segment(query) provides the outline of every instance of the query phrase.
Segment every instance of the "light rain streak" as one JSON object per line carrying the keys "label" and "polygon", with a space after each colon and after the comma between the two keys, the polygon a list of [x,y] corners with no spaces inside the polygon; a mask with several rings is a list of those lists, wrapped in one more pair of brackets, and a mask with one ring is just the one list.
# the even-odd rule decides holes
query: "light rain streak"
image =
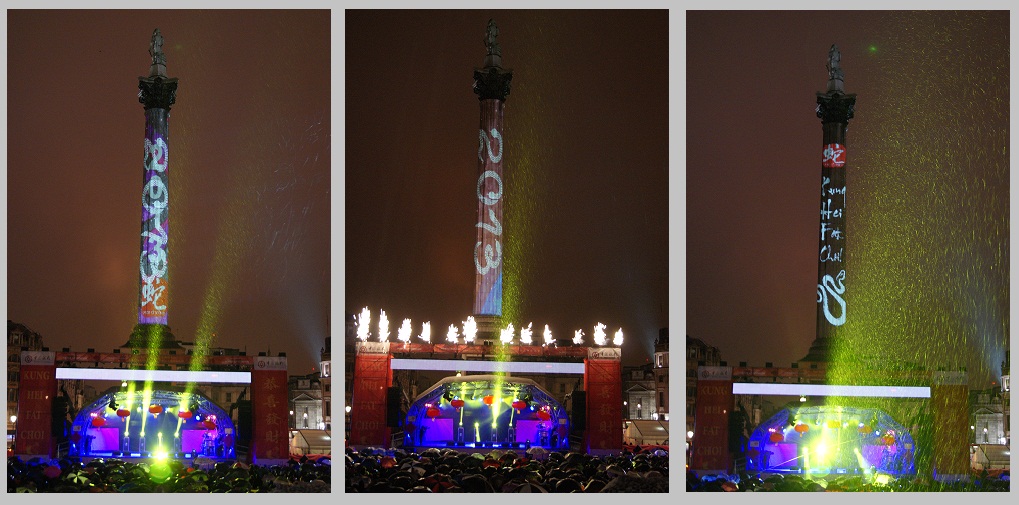
{"label": "light rain streak", "polygon": [[847,173],[848,185],[854,187],[853,210],[846,225],[854,231],[852,245],[846,252],[845,264],[853,274],[853,316],[833,343],[835,363],[829,370],[829,381],[835,383],[852,377],[856,359],[865,356],[879,363],[913,364],[926,368],[966,369],[970,383],[985,388],[998,379],[1009,341],[1009,55],[1007,15],[979,12],[890,12],[879,53],[854,55],[853,72],[868,73],[869,88],[853,90],[863,99],[852,123],[853,161]]}

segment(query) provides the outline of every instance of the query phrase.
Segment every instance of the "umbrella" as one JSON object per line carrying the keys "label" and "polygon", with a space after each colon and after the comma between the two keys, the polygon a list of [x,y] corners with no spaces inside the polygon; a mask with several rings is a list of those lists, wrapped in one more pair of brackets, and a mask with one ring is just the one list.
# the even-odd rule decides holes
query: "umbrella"
{"label": "umbrella", "polygon": [[518,493],[548,493],[548,491],[543,487],[537,484],[529,482],[524,482],[526,483],[521,484],[514,489],[513,492]]}
{"label": "umbrella", "polygon": [[526,450],[526,453],[535,459],[543,459],[548,453],[548,451],[542,447],[535,446],[530,448]]}

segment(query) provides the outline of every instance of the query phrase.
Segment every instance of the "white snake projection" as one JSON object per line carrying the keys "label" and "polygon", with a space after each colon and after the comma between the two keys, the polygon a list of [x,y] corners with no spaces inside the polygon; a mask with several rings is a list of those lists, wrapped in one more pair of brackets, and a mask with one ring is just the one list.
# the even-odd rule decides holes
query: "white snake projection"
{"label": "white snake projection", "polygon": [[[822,303],[825,317],[833,325],[840,326],[846,322],[846,305],[845,301],[841,296],[845,291],[844,279],[845,277],[845,270],[841,270],[834,279],[831,275],[825,275],[822,279],[822,283],[818,284],[817,291],[818,297],[817,302]],[[840,317],[833,316],[829,308],[829,296],[833,298],[840,306]]]}

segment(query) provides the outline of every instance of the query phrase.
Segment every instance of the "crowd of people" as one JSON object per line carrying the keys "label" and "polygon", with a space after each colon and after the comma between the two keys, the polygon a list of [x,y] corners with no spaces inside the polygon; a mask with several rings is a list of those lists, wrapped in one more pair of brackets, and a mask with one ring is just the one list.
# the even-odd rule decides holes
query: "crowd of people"
{"label": "crowd of people", "polygon": [[971,492],[976,491],[999,492],[1010,492],[1010,477],[1008,471],[998,474],[978,473],[953,482],[936,480],[930,477],[906,476],[895,477],[887,475],[833,475],[812,477],[808,478],[798,474],[772,475],[750,474],[726,475],[722,474],[700,475],[692,471],[687,471],[686,490],[690,492]]}
{"label": "crowd of people", "polygon": [[345,491],[349,493],[372,492],[479,492],[483,493],[506,492],[568,493],[623,492],[668,492],[668,454],[661,450],[637,454],[625,450],[621,455],[600,457],[576,452],[533,450],[521,452],[494,450],[486,454],[478,453],[470,454],[449,449],[425,449],[419,453],[400,450],[366,449],[359,451],[347,448],[345,462]]}
{"label": "crowd of people", "polygon": [[8,456],[7,467],[8,493],[74,492],[185,492],[192,493],[215,492],[274,493],[297,492],[331,492],[331,462],[329,457],[292,457],[286,464],[267,466],[241,463],[211,462],[206,464],[193,460],[168,460],[157,462],[133,462],[117,459],[94,459],[84,463],[78,458],[47,459],[35,458],[25,461],[18,457]]}

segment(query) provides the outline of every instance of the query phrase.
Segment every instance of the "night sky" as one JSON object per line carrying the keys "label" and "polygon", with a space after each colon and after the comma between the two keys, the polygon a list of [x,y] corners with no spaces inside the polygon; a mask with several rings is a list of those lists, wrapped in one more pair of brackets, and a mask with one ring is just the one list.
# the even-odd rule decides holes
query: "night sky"
{"label": "night sky", "polygon": [[380,308],[388,314],[393,341],[403,318],[411,318],[416,336],[423,322],[431,321],[433,342],[444,340],[447,326],[463,322],[472,310],[477,207],[479,100],[472,90],[474,68],[482,67],[487,52],[483,40],[489,18],[498,25],[503,67],[514,71],[505,111],[504,281],[503,314],[517,329],[531,322],[538,341],[546,323],[559,341],[571,341],[575,329],[582,329],[590,346],[595,323],[606,323],[609,337],[620,327],[624,330],[623,363],[640,364],[651,358],[658,330],[669,325],[669,237],[670,233],[669,202],[669,27],[667,11],[349,11],[345,11],[345,151],[344,190],[345,312],[356,314],[367,305],[377,323]]}
{"label": "night sky", "polygon": [[686,248],[687,334],[720,348],[723,360],[760,366],[769,361],[783,367],[804,357],[815,336],[822,130],[815,113],[816,93],[826,91],[828,47],[839,46],[846,92],[858,95],[847,138],[847,323],[836,347],[840,357],[852,354],[932,366],[967,366],[972,386],[988,387],[997,379],[1008,342],[1009,312],[1009,21],[1008,12],[823,12],[691,12],[687,13]]}
{"label": "night sky", "polygon": [[169,324],[178,340],[191,341],[214,332],[210,346],[288,353],[290,374],[305,374],[318,366],[320,349],[329,333],[330,285],[331,28],[329,11],[7,11],[7,317],[41,334],[50,350],[94,348],[106,352],[125,343],[137,320],[145,111],[138,101],[138,76],[148,76],[150,38],[155,27],[163,34],[168,76],[180,79],[169,121],[170,224],[169,253]]}

